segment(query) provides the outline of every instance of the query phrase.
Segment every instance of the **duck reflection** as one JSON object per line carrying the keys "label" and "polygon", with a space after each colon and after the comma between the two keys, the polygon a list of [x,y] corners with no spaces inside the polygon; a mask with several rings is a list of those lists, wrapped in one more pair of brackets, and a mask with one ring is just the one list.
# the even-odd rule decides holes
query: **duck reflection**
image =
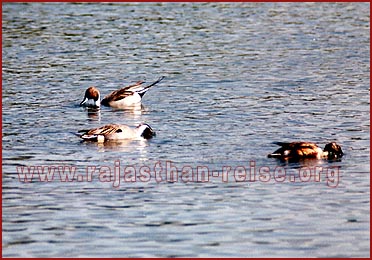
{"label": "duck reflection", "polygon": [[98,152],[107,152],[111,151],[116,152],[122,152],[127,154],[130,153],[138,153],[140,161],[141,160],[146,161],[148,156],[147,155],[147,148],[149,145],[149,141],[144,139],[142,140],[132,140],[126,139],[128,140],[119,140],[103,142],[102,143],[96,142],[89,142],[81,141],[86,145],[92,147],[96,147]]}
{"label": "duck reflection", "polygon": [[87,114],[88,118],[92,120],[92,121],[96,121],[100,122],[101,118],[101,116],[100,109],[98,108],[91,107],[87,107],[86,109],[85,107]]}
{"label": "duck reflection", "polygon": [[[290,159],[276,158],[276,163],[277,161],[278,166],[288,166],[291,168],[311,167],[326,165],[328,160],[321,160],[313,158],[294,159]],[[331,162],[336,160],[330,160]]]}
{"label": "duck reflection", "polygon": [[142,105],[137,105],[124,108],[123,108],[120,109],[116,108],[112,110],[116,113],[120,113],[124,115],[122,116],[133,116],[133,118],[137,118],[137,117],[142,115],[143,114],[148,110],[141,104]]}
{"label": "duck reflection", "polygon": [[[134,106],[128,107],[121,109],[112,109],[112,112],[116,113],[126,118],[131,117],[134,119],[138,118],[143,114],[147,112],[147,109],[142,105],[137,105],[139,106]],[[84,109],[87,113],[87,116],[90,120],[100,122],[101,120],[101,111],[102,109],[98,107],[84,107]]]}

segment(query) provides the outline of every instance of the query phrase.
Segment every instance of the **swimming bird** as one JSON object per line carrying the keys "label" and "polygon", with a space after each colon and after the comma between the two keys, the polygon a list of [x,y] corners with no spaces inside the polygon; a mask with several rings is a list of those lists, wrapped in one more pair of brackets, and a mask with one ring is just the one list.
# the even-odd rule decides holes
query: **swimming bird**
{"label": "swimming bird", "polygon": [[277,158],[285,160],[297,160],[309,158],[320,159],[335,159],[343,157],[343,152],[340,146],[334,142],[328,143],[323,150],[315,144],[310,142],[277,142],[273,144],[276,144],[282,147],[267,156],[270,158]]}
{"label": "swimming bird", "polygon": [[[150,88],[158,83],[164,79],[164,75],[158,79],[158,80],[147,86],[144,86],[144,81],[138,81],[137,83],[125,87],[115,91],[106,96],[100,102],[100,93],[98,89],[93,86],[88,88],[85,92],[84,98],[80,105],[81,106],[85,105],[86,106],[100,107],[100,105],[107,106],[115,108],[124,108],[132,106],[140,105],[143,96]],[[93,105],[88,105],[88,100],[93,100]]]}
{"label": "swimming bird", "polygon": [[113,141],[117,140],[132,139],[150,139],[156,135],[155,131],[147,124],[140,124],[134,129],[126,125],[114,124],[110,124],[97,128],[86,130],[82,130],[78,131],[84,133],[79,136],[84,140],[87,141],[103,142],[112,140]]}

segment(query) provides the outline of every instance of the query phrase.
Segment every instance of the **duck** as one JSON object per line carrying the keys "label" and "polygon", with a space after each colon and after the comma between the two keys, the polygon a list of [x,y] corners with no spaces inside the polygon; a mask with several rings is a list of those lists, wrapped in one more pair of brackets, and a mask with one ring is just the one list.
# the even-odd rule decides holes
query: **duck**
{"label": "duck", "polygon": [[134,128],[134,129],[126,125],[118,124],[108,124],[101,127],[87,130],[81,130],[78,132],[83,134],[78,135],[85,141],[92,141],[101,143],[107,141],[113,141],[133,139],[150,139],[156,135],[155,131],[147,124],[143,123]]}
{"label": "duck", "polygon": [[323,150],[314,143],[310,142],[274,142],[281,147],[272,153],[267,155],[270,158],[276,158],[284,160],[289,160],[314,159],[326,159],[330,160],[337,159],[341,158],[344,154],[341,148],[341,146],[334,142],[326,144]]}
{"label": "duck", "polygon": [[[144,86],[145,81],[139,81],[134,84],[125,87],[118,90],[114,91],[103,98],[101,102],[100,97],[100,91],[96,87],[92,86],[88,88],[85,92],[84,99],[81,101],[80,106],[83,106],[99,108],[101,105],[110,107],[115,108],[125,108],[133,106],[140,105],[144,95],[150,88],[158,83],[164,79],[164,75],[157,80],[148,86]],[[87,102],[93,99],[93,106]]]}

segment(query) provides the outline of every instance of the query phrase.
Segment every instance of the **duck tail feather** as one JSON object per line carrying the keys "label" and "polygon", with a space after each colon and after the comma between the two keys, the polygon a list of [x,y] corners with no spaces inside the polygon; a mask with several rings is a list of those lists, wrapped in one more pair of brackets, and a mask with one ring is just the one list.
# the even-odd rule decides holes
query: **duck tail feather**
{"label": "duck tail feather", "polygon": [[144,88],[145,89],[147,89],[157,84],[165,78],[165,76],[162,76],[157,79],[159,80],[157,80]]}

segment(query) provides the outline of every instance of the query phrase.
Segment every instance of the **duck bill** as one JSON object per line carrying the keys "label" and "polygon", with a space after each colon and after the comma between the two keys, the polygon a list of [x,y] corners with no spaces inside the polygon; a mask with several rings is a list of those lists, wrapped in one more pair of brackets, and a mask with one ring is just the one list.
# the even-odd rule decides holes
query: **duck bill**
{"label": "duck bill", "polygon": [[80,106],[83,106],[88,100],[88,98],[84,97],[83,101],[81,101]]}

